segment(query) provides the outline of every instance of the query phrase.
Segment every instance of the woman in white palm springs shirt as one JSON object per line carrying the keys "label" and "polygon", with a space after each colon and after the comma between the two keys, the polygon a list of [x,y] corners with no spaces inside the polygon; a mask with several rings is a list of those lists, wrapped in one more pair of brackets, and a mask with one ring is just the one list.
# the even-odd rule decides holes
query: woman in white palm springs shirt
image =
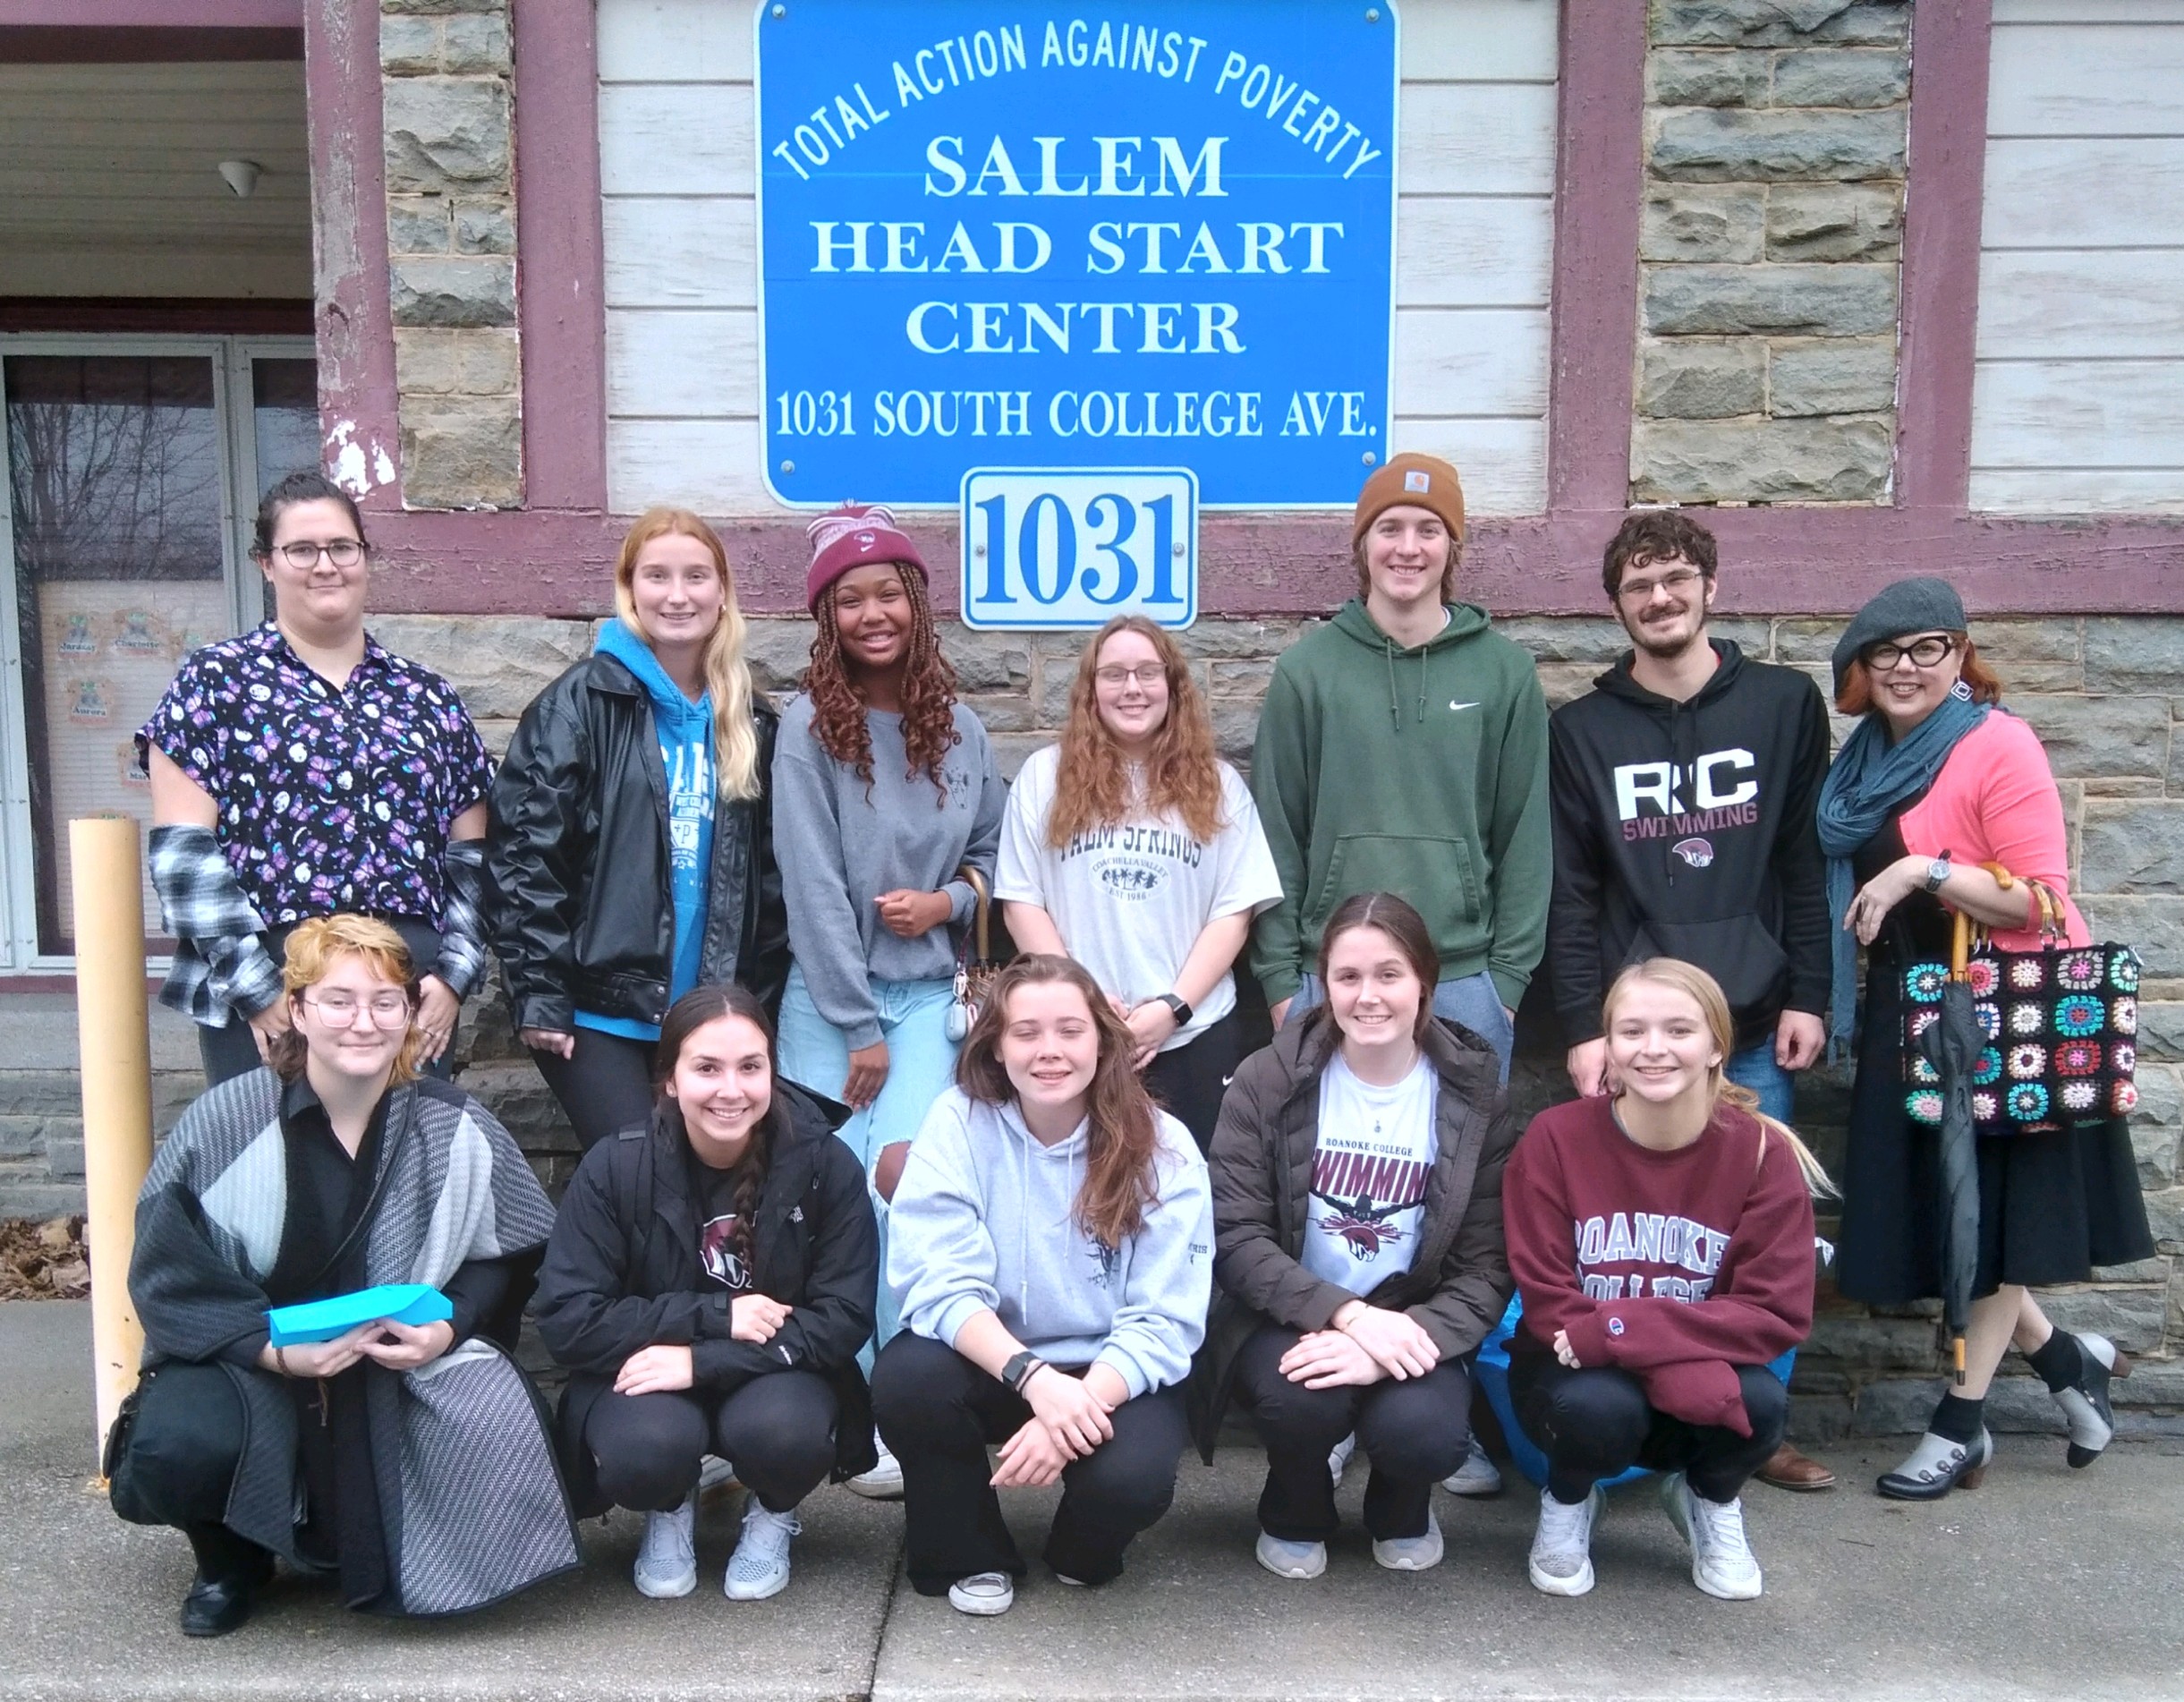
{"label": "woman in white palm springs shirt", "polygon": [[1187,1128],[1202,1153],[1210,1145],[1224,1088],[1245,1051],[1231,966],[1245,944],[1253,916],[1280,900],[1282,888],[1250,792],[1235,770],[1215,754],[1211,719],[1175,639],[1144,616],[1114,618],[1088,643],[1077,669],[1062,741],[1031,756],[1012,788],[1003,826],[997,889],[1014,940],[1024,950],[1070,956],[1089,968],[1138,1040],[1135,1059],[1149,1090]]}

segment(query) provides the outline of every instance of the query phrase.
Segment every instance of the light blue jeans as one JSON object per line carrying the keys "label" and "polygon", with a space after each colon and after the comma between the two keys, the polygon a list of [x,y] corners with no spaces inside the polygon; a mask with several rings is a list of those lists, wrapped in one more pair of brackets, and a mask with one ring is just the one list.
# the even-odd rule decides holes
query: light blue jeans
{"label": "light blue jeans", "polygon": [[[1514,1035],[1513,1026],[1490,974],[1482,972],[1469,976],[1442,981],[1435,987],[1433,1014],[1472,1031],[1492,1048],[1499,1060],[1501,1083],[1508,1084]],[[1287,1015],[1295,1018],[1324,1001],[1324,990],[1316,974],[1305,973]]]}
{"label": "light blue jeans", "polygon": [[[946,1019],[953,991],[951,979],[895,982],[875,979],[869,983],[888,1051],[888,1073],[880,1093],[871,1104],[854,1112],[838,1132],[871,1176],[881,1149],[892,1143],[914,1140],[931,1104],[952,1085],[958,1046],[946,1036]],[[799,968],[792,966],[781,1004],[778,1038],[781,1075],[838,1101],[847,1080],[850,1050],[845,1034],[820,1014]],[[871,1357],[899,1329],[898,1313],[886,1276],[887,1210],[875,1192],[873,1204],[880,1221],[881,1260],[875,1343],[860,1356],[869,1374]]]}
{"label": "light blue jeans", "polygon": [[[1794,1112],[1794,1078],[1776,1062],[1774,1039],[1771,1038],[1729,1057],[1722,1069],[1727,1079],[1753,1092],[1758,1097],[1760,1112],[1787,1125],[1791,1125]],[[1770,1365],[1769,1370],[1786,1385],[1789,1383],[1797,1352],[1793,1348]]]}

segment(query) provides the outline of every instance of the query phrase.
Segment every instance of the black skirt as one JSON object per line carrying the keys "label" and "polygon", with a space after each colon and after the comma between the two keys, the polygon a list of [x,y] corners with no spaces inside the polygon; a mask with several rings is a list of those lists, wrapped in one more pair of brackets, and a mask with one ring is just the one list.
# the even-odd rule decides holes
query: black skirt
{"label": "black skirt", "polygon": [[[1902,1002],[1899,958],[1882,950],[1867,979],[1863,1032],[1858,1044],[1844,1175],[1837,1282],[1844,1296],[1873,1306],[1898,1305],[1942,1295],[1942,1219],[1938,1132],[1908,1117],[1902,1045]],[[2087,1280],[2094,1266],[2117,1266],[2154,1253],[2126,1119],[2120,1119],[2061,1134],[1980,1138],[1976,1144],[1981,1200],[1977,1294],[2004,1284],[2044,1285]]]}

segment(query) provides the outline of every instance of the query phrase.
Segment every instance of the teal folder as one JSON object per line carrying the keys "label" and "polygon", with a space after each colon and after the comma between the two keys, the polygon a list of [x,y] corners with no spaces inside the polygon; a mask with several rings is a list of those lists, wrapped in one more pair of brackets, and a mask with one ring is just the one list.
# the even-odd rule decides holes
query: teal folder
{"label": "teal folder", "polygon": [[365,1323],[385,1319],[413,1327],[453,1318],[453,1305],[434,1287],[423,1284],[385,1285],[307,1303],[268,1310],[271,1344],[277,1348],[330,1340]]}

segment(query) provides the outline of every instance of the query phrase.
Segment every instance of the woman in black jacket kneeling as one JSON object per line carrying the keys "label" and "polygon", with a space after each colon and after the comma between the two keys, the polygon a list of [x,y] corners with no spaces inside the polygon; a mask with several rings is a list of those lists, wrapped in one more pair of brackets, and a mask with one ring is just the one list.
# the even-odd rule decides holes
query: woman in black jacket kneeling
{"label": "woman in black jacket kneeling", "polygon": [[559,1437],[573,1502],[583,1517],[618,1504],[648,1513],[634,1581],[647,1596],[683,1596],[696,1585],[693,1532],[701,1463],[709,1451],[729,1459],[752,1497],[723,1587],[730,1600],[764,1599],[786,1586],[796,1504],[831,1473],[839,1479],[873,1465],[871,1400],[855,1355],[873,1329],[879,1254],[874,1216],[862,1169],[811,1100],[777,1077],[772,1031],[755,996],[738,986],[707,986],[681,998],[662,1022],[653,1117],[591,1148],[573,1179],[548,1247],[534,1310],[545,1345],[572,1374],[559,1412]]}

